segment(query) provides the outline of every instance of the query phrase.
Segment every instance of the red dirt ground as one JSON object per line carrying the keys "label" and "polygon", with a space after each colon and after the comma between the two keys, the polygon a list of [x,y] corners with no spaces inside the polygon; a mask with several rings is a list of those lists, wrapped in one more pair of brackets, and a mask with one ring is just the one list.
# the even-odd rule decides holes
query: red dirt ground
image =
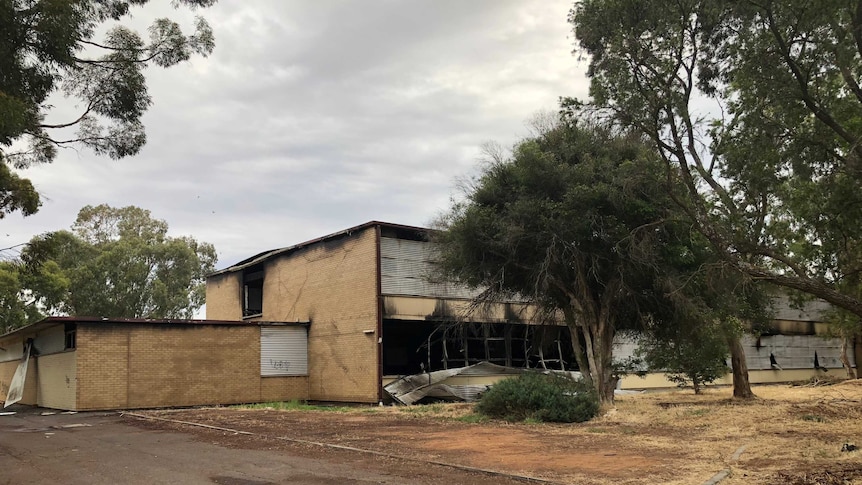
{"label": "red dirt ground", "polygon": [[415,459],[448,463],[535,477],[562,483],[581,483],[585,479],[592,483],[614,483],[639,482],[645,475],[659,481],[670,478],[667,474],[674,460],[666,456],[652,455],[627,450],[624,442],[612,436],[599,434],[582,437],[558,435],[559,427],[551,425],[472,424],[383,412],[370,412],[362,414],[306,411],[247,410],[224,408],[170,411],[151,411],[144,414],[167,419],[193,422],[255,433],[257,437],[243,436],[241,440],[231,433],[154,421],[144,426],[180,428],[223,445],[257,449],[290,448],[295,452],[319,455],[321,449],[273,439],[277,437],[355,447]]}

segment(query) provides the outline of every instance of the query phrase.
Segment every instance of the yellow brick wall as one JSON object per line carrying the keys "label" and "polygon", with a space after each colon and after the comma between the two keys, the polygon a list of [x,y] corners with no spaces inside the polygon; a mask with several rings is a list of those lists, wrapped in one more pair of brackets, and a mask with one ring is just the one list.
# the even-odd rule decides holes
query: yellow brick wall
{"label": "yellow brick wall", "polygon": [[140,408],[224,404],[299,399],[308,399],[308,377],[296,377],[274,381],[260,376],[260,330],[259,326],[198,325],[188,326],[163,324],[141,325],[117,324],[78,325],[78,409]]}
{"label": "yellow brick wall", "polygon": [[128,408],[127,389],[129,346],[129,326],[103,324],[79,324],[77,327],[76,342],[78,389],[78,398],[77,409],[82,410]]}
{"label": "yellow brick wall", "polygon": [[173,406],[238,403],[258,400],[260,393],[260,360],[259,356],[260,336],[258,327],[217,326],[173,327],[161,328],[148,326],[131,328],[131,339],[129,389],[129,404],[133,407],[158,407],[169,403]]}
{"label": "yellow brick wall", "polygon": [[70,351],[40,356],[30,362],[31,369],[36,371],[34,374],[37,389],[37,402],[39,406],[51,408],[68,409],[76,409],[76,385],[77,381],[76,370],[76,351]]}
{"label": "yellow brick wall", "polygon": [[241,276],[237,278],[237,273],[230,273],[207,278],[206,287],[206,319],[229,320],[242,320],[241,293]]}
{"label": "yellow brick wall", "polygon": [[[264,268],[263,308],[262,321],[310,321],[309,336],[309,399],[328,401],[378,402],[377,318],[376,232],[373,226],[347,236],[325,241],[267,261]],[[213,319],[232,319],[241,313],[241,298],[239,290],[242,275],[240,271],[209,279],[207,289],[207,317]]]}
{"label": "yellow brick wall", "polygon": [[[347,237],[326,241],[286,256],[269,261],[265,267],[263,316],[261,320],[280,321],[311,321],[309,332],[309,393],[312,400],[335,401],[374,402],[378,401],[377,318],[376,240],[375,228],[371,227]],[[367,329],[375,333],[364,334]]]}
{"label": "yellow brick wall", "polygon": [[304,376],[285,376],[275,377],[271,376],[261,378],[260,387],[260,402],[271,402],[297,400],[308,400],[308,377]]}

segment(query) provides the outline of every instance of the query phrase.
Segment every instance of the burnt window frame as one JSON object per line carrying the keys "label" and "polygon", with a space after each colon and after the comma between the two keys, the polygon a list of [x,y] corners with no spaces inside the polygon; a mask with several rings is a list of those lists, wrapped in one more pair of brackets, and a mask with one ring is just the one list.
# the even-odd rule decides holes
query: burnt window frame
{"label": "burnt window frame", "polygon": [[[241,298],[242,316],[244,319],[260,317],[263,313],[264,290],[263,292],[265,275],[263,264],[259,264],[244,269],[242,273],[242,283]],[[255,297],[255,301],[251,303],[257,304],[253,307],[250,303],[250,295]],[[257,290],[256,293],[250,293],[250,288]]]}

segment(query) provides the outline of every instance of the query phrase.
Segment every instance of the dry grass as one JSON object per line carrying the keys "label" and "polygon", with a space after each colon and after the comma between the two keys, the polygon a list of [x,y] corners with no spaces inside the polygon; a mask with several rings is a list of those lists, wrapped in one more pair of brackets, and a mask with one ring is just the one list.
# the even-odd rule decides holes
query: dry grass
{"label": "dry grass", "polygon": [[[757,399],[750,402],[734,401],[729,388],[712,389],[696,396],[689,390],[621,396],[617,398],[616,409],[593,421],[579,425],[522,424],[513,428],[532,428],[550,442],[594,443],[596,448],[613,446],[618,452],[657,459],[660,464],[644,476],[608,476],[570,474],[554,477],[575,483],[609,484],[614,483],[701,483],[723,468],[731,468],[732,476],[721,483],[725,485],[757,483],[772,484],[862,484],[862,451],[841,452],[842,445],[847,442],[862,447],[862,379],[829,385],[795,386],[780,385],[756,387]],[[470,422],[471,409],[469,405],[438,405],[432,407],[388,408],[380,412],[406,414],[420,418],[435,417]],[[743,445],[745,449],[735,461],[731,457]]]}
{"label": "dry grass", "polygon": [[[814,469],[840,468],[849,463],[861,469],[856,481],[848,483],[862,483],[862,461],[859,452],[849,453],[840,452],[844,443],[862,444],[862,381],[857,380],[831,386],[811,387],[770,386],[755,388],[758,399],[748,404],[732,400],[730,389],[715,390],[701,396],[683,392],[643,395],[619,399],[617,412],[598,420],[608,428],[629,427],[634,430],[632,442],[636,446],[656,447],[688,458],[684,469],[686,473],[713,471],[728,466],[734,474],[725,484],[762,483],[790,483],[793,476],[801,476]],[[735,463],[730,458],[741,445],[747,447]]]}

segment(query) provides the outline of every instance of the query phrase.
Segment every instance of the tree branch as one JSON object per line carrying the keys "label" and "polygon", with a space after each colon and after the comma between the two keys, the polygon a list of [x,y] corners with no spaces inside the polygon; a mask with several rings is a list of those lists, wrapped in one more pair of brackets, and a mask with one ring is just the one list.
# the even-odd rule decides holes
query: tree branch
{"label": "tree branch", "polygon": [[812,96],[808,88],[808,83],[799,66],[791,55],[786,41],[778,28],[771,9],[767,8],[765,12],[768,23],[768,27],[779,48],[779,53],[787,65],[799,89],[799,93],[802,101],[815,116],[819,120],[850,145],[851,149],[862,155],[862,146],[859,145],[857,140],[848,132],[822,107],[818,103]]}
{"label": "tree branch", "polygon": [[54,129],[64,128],[72,126],[77,124],[81,122],[92,110],[94,106],[93,101],[90,101],[84,113],[80,117],[73,121],[68,123],[60,124],[42,124],[38,125],[39,128]]}

